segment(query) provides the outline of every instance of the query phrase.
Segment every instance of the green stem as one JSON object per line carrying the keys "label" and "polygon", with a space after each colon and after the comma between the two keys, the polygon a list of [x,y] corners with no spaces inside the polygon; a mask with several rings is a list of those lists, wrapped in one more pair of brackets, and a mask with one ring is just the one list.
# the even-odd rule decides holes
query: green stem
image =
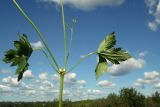
{"label": "green stem", "polygon": [[74,66],[69,69],[67,73],[71,72],[72,70],[76,68],[79,64],[89,57],[95,54],[97,54],[97,52],[94,52],[90,53],[82,57]]}
{"label": "green stem", "polygon": [[18,4],[16,1],[17,0],[13,0],[13,2],[16,6],[18,9],[29,23],[31,24],[34,29],[35,29],[39,36],[46,48],[49,54],[56,65],[57,69],[59,69],[59,66],[53,55],[46,42],[43,36],[38,28],[33,22],[22,9]]}
{"label": "green stem", "polygon": [[72,45],[73,35],[73,28],[71,28],[71,35],[70,42],[67,54],[67,59],[66,63],[68,63],[69,58]]}
{"label": "green stem", "polygon": [[62,22],[63,26],[64,40],[64,67],[66,70],[67,60],[67,44],[66,31],[65,19],[64,15],[65,17],[64,13],[63,2],[64,1],[60,0],[60,3],[62,15]]}
{"label": "green stem", "polygon": [[63,88],[64,78],[64,74],[62,73],[60,73],[60,86],[59,99],[59,107],[62,107],[63,103]]}
{"label": "green stem", "polygon": [[46,52],[42,49],[41,50],[44,55],[45,55],[48,60],[49,63],[54,70],[58,73],[59,73],[55,66],[53,65],[51,61]]}

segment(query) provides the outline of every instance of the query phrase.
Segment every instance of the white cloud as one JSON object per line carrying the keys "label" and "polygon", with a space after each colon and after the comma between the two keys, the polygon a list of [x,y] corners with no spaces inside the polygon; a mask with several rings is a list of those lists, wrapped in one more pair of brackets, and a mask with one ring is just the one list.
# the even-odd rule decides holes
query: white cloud
{"label": "white cloud", "polygon": [[66,73],[64,80],[65,86],[71,87],[72,86],[76,85],[77,80],[76,79],[76,74],[74,73],[68,73],[67,75]]}
{"label": "white cloud", "polygon": [[1,69],[0,72],[1,73],[5,74],[10,72],[10,70],[6,69]]}
{"label": "white cloud", "polygon": [[26,90],[26,91],[30,90],[34,90],[33,87],[29,86],[30,85],[23,84],[20,88],[20,90]]}
{"label": "white cloud", "polygon": [[128,60],[123,62],[118,65],[111,65],[113,66],[109,67],[108,72],[112,74],[110,75],[117,76],[124,75],[129,73],[130,72],[134,70],[143,68],[145,64],[145,61],[143,59],[139,59],[132,58],[128,59]]}
{"label": "white cloud", "polygon": [[105,92],[100,91],[102,90],[94,89],[88,89],[88,94],[95,95],[103,94]]}
{"label": "white cloud", "polygon": [[7,86],[1,85],[0,86],[0,93],[3,92],[7,92],[11,91],[11,88]]}
{"label": "white cloud", "polygon": [[144,88],[145,85],[148,84],[152,85],[157,88],[159,85],[160,81],[158,77],[160,77],[160,73],[156,71],[152,71],[150,72],[144,72],[144,76],[143,77],[138,79],[133,83],[133,87],[142,88]]}
{"label": "white cloud", "polygon": [[150,21],[152,22],[148,22],[148,26],[152,31],[156,31],[158,28],[158,24],[154,21]]}
{"label": "white cloud", "polygon": [[42,49],[43,47],[43,45],[41,41],[38,41],[34,43],[31,43],[32,48],[36,50],[37,49]]}
{"label": "white cloud", "polygon": [[154,81],[151,80],[148,80],[143,78],[140,78],[136,80],[137,83],[144,84],[150,84]]}
{"label": "white cloud", "polygon": [[[121,5],[126,1],[124,0],[63,0],[63,3],[66,4],[67,4],[78,9],[88,11],[88,10],[92,10],[96,8],[96,7],[105,6],[117,6]],[[51,2],[58,3],[59,5],[59,0],[40,0],[39,1],[44,2],[53,3]]]}
{"label": "white cloud", "polygon": [[109,88],[113,88],[117,85],[114,83],[110,82],[106,80],[105,80],[98,82],[98,84],[97,85],[101,87]]}
{"label": "white cloud", "polygon": [[53,88],[54,85],[49,81],[47,80],[46,79],[43,83],[46,89],[47,88],[48,89]]}
{"label": "white cloud", "polygon": [[139,57],[145,57],[147,55],[147,51],[143,51],[145,52],[140,52],[139,55]]}
{"label": "white cloud", "polygon": [[4,83],[7,85],[11,86],[15,86],[15,87],[20,85],[20,82],[17,81],[17,78],[7,77],[5,78],[3,78],[2,81]]}
{"label": "white cloud", "polygon": [[80,85],[85,85],[86,83],[86,81],[84,80],[79,80],[76,82]]}
{"label": "white cloud", "polygon": [[39,77],[41,80],[46,80],[48,76],[48,73],[46,72],[42,73],[41,74],[40,72]]}
{"label": "white cloud", "polygon": [[76,81],[76,74],[74,73],[69,73],[65,75],[64,82],[67,83],[75,83]]}
{"label": "white cloud", "polygon": [[156,71],[151,71],[153,72],[145,72],[144,74],[144,78],[147,79],[155,79],[160,76],[160,73]]}
{"label": "white cloud", "polygon": [[23,77],[29,79],[34,77],[31,70],[26,70],[23,75]]}
{"label": "white cloud", "polygon": [[57,81],[58,79],[59,81],[59,75],[57,74],[53,74],[52,79]]}
{"label": "white cloud", "polygon": [[158,28],[160,24],[160,0],[146,0],[146,3],[149,10],[148,9],[149,14],[153,16],[154,18],[154,20],[153,20],[149,22],[148,21],[148,26],[152,31],[156,31]]}
{"label": "white cloud", "polygon": [[36,91],[34,90],[29,90],[27,91],[26,92],[26,93],[32,95],[36,94]]}
{"label": "white cloud", "polygon": [[140,88],[144,88],[144,84],[137,82],[136,81],[133,85],[133,87]]}
{"label": "white cloud", "polygon": [[69,73],[64,77],[67,79],[71,80],[75,80],[76,78],[76,74],[74,73]]}
{"label": "white cloud", "polygon": [[160,89],[160,82],[158,83],[157,83],[153,86],[156,86],[154,87]]}

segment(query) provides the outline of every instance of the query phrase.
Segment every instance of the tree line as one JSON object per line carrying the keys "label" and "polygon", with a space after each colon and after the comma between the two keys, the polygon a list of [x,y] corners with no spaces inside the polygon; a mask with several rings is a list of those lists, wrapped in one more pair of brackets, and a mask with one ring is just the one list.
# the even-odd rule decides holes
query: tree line
{"label": "tree line", "polygon": [[[64,101],[63,107],[160,107],[160,93],[158,92],[157,91],[150,96],[146,96],[139,92],[134,88],[124,88],[119,91],[119,94],[112,93],[110,94],[105,98],[97,99],[93,100],[89,100],[79,101],[73,102],[69,100]],[[52,102],[0,102],[0,107],[58,107],[58,100],[56,100]]]}

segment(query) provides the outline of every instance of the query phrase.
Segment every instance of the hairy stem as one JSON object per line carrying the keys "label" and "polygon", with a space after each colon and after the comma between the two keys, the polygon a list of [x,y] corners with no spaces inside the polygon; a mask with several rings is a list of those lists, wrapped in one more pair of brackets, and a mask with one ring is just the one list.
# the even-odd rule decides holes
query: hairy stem
{"label": "hairy stem", "polygon": [[13,2],[15,5],[25,18],[32,26],[36,31],[37,32],[39,36],[46,48],[48,52],[55,64],[57,68],[58,70],[59,68],[59,66],[52,53],[45,40],[43,36],[38,28],[34,23],[27,15],[18,4],[16,1],[17,0],[13,0]]}

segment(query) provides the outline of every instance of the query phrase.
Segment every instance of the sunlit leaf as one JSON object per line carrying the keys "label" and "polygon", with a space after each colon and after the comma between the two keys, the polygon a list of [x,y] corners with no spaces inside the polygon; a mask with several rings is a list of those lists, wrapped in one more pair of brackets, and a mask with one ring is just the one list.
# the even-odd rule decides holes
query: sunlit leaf
{"label": "sunlit leaf", "polygon": [[18,76],[18,81],[22,79],[23,77],[23,73],[28,69],[29,63],[28,65],[28,60],[31,55],[33,51],[33,50],[30,44],[27,39],[27,37],[24,33],[21,37],[20,35],[20,40],[18,41],[14,41],[14,45],[16,49],[8,49],[10,50],[6,51],[5,56],[3,60],[6,63],[11,63],[11,66],[17,66],[16,73]]}
{"label": "sunlit leaf", "polygon": [[99,46],[98,51],[99,54],[101,52],[107,50],[111,48],[116,44],[115,33],[113,33],[115,32],[111,33],[107,36],[106,37],[101,43]]}
{"label": "sunlit leaf", "polygon": [[100,56],[99,57],[99,61],[96,67],[95,73],[96,71],[96,77],[97,79],[106,72],[108,67],[108,63],[107,63],[106,59]]}
{"label": "sunlit leaf", "polygon": [[121,50],[120,48],[117,48],[113,49],[106,51],[101,52],[100,55],[101,56],[106,59],[113,63],[114,64],[120,64],[120,62],[125,61],[131,57],[128,52],[124,51],[126,50]]}
{"label": "sunlit leaf", "polygon": [[96,78],[98,78],[106,72],[107,72],[108,65],[106,64],[108,64],[107,61],[109,61],[113,64],[119,64],[124,61],[125,61],[130,58],[131,58],[131,57],[127,51],[121,48],[114,48],[114,46],[116,43],[115,33],[114,32],[110,34],[101,42],[101,44],[99,46],[98,51],[97,53],[99,57],[99,61],[96,67]]}

